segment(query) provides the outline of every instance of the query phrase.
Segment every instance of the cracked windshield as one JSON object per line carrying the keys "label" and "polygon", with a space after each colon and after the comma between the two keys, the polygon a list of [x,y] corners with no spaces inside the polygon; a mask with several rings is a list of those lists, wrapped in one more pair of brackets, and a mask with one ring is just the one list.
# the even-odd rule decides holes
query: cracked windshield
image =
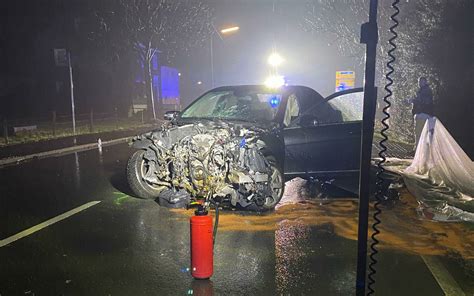
{"label": "cracked windshield", "polygon": [[474,296],[474,115],[473,0],[44,0],[2,0],[0,10],[0,296],[15,295],[293,295]]}
{"label": "cracked windshield", "polygon": [[241,94],[236,94],[232,91],[224,91],[222,92],[213,92],[206,94],[195,102],[181,114],[181,118],[192,118],[223,119],[247,121],[271,121],[277,112],[281,98],[281,94],[261,93],[252,93],[248,92]]}

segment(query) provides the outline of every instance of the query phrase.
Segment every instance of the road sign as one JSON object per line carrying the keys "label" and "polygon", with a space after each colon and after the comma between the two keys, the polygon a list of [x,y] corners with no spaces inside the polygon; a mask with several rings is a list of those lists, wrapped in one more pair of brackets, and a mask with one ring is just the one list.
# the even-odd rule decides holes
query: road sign
{"label": "road sign", "polygon": [[355,86],[355,72],[353,71],[336,71],[336,81],[335,88],[336,92],[354,88]]}
{"label": "road sign", "polygon": [[66,49],[62,48],[55,48],[54,51],[54,58],[56,66],[68,66],[68,58]]}

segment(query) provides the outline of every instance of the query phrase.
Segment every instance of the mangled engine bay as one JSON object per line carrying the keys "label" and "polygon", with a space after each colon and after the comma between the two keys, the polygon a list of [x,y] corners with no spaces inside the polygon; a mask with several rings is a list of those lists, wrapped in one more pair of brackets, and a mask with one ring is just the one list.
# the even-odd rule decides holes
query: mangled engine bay
{"label": "mangled engine bay", "polygon": [[272,199],[277,199],[282,188],[281,178],[275,178],[275,174],[279,173],[275,166],[274,159],[265,155],[265,144],[261,139],[260,135],[264,130],[247,128],[227,123],[212,123],[206,124],[191,124],[178,127],[166,128],[140,136],[134,141],[147,140],[151,142],[147,148],[144,157],[147,167],[146,174],[142,177],[147,183],[156,186],[162,186],[163,190],[159,194],[159,198],[166,198],[169,203],[177,202],[179,196],[187,195],[188,202],[201,199],[212,201],[217,199],[234,207],[245,208],[252,206],[262,207],[267,204],[272,204]]}

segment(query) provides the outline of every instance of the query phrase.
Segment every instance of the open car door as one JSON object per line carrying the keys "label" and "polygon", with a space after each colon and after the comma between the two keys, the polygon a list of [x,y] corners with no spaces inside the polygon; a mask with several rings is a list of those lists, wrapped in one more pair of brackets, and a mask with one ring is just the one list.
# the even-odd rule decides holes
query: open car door
{"label": "open car door", "polygon": [[288,177],[295,176],[307,176],[334,175],[352,173],[357,174],[359,170],[359,164],[363,107],[363,88],[358,88],[334,93],[321,102],[305,110],[300,110],[298,117],[289,124],[283,131],[285,146],[285,173]]}

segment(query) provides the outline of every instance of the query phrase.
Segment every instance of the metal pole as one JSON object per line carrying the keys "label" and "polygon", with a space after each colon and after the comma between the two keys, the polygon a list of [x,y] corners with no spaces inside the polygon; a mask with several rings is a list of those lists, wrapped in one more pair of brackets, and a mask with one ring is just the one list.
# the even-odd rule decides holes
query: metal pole
{"label": "metal pole", "polygon": [[90,122],[89,129],[91,133],[94,131],[94,121],[93,110],[91,107],[90,114]]}
{"label": "metal pole", "polygon": [[52,115],[53,131],[53,137],[56,137],[56,122],[57,120],[56,111],[52,111]]}
{"label": "metal pole", "polygon": [[155,100],[154,102],[153,82],[153,76],[151,71],[151,67],[152,67],[150,64],[152,62],[147,62],[149,63],[149,74],[148,74],[150,82],[150,92],[152,108],[154,122],[155,120],[156,122]]}
{"label": "metal pole", "polygon": [[71,97],[71,101],[72,119],[73,131],[73,135],[76,136],[76,130],[75,111],[74,92],[73,78],[72,71],[72,66],[71,61],[70,52],[68,52],[68,56],[69,72],[70,83]]}
{"label": "metal pole", "polygon": [[117,130],[119,126],[118,115],[118,110],[116,106],[114,110],[115,124]]}
{"label": "metal pole", "polygon": [[362,25],[361,30],[361,43],[366,44],[365,78],[364,81],[364,102],[360,165],[359,190],[359,213],[358,236],[358,251],[357,264],[356,287],[356,295],[361,296],[365,295],[366,284],[367,254],[368,221],[369,209],[370,179],[370,170],[372,146],[374,126],[376,99],[375,77],[376,57],[376,50],[378,39],[377,12],[378,0],[370,0],[369,22]]}
{"label": "metal pole", "polygon": [[6,117],[5,119],[4,117],[3,122],[4,135],[5,143],[8,144],[9,144],[8,129],[8,125]]}
{"label": "metal pole", "polygon": [[213,32],[210,37],[210,52],[211,70],[211,87],[214,88],[214,62],[213,45],[213,40],[214,32]]}

